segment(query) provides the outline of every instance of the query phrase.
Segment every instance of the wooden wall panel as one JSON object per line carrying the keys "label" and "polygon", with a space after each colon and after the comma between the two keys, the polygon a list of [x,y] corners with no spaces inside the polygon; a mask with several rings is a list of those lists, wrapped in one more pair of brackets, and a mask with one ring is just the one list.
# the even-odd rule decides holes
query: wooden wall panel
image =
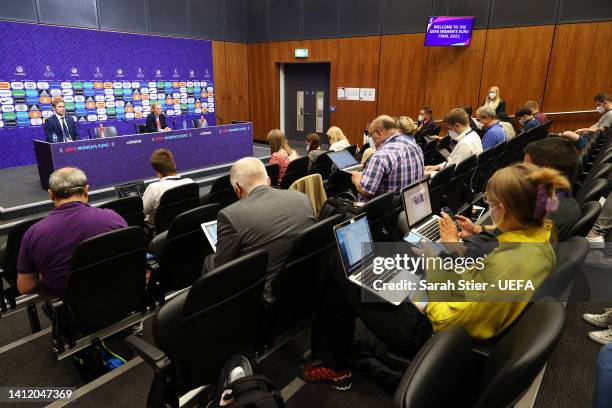
{"label": "wooden wall panel", "polygon": [[217,116],[217,124],[226,123],[227,115],[227,107],[228,91],[226,77],[226,64],[225,43],[221,41],[212,41],[213,57],[213,73],[215,92],[215,112]]}
{"label": "wooden wall panel", "polygon": [[591,126],[596,123],[601,115],[597,113],[586,113],[582,114],[577,114],[559,115],[549,116],[554,121],[550,129],[550,132],[560,132],[568,130],[574,130],[582,128],[586,128]]}
{"label": "wooden wall panel", "polygon": [[249,104],[249,79],[248,64],[247,45],[239,43],[225,42],[225,58],[226,80],[227,97],[226,104],[226,123],[230,123],[233,120],[241,120],[248,121],[250,117]]}
{"label": "wooden wall panel", "polygon": [[544,100],[542,111],[556,112],[578,110],[588,110],[595,109],[593,98],[599,92],[612,92],[612,46],[609,42],[612,38],[612,22],[607,22],[558,25],[556,27]]}
{"label": "wooden wall panel", "polygon": [[472,35],[472,39],[469,47],[430,47],[428,57],[424,104],[432,107],[435,119],[443,118],[449,110],[469,103],[474,107],[479,106],[479,93],[487,30],[475,30]]}
{"label": "wooden wall panel", "polygon": [[427,58],[429,48],[424,46],[424,33],[417,34],[397,35],[382,36],[381,43],[380,74],[379,83],[377,111],[378,115],[385,114],[396,116],[406,115],[416,120],[423,104],[427,71]]}
{"label": "wooden wall panel", "polygon": [[489,29],[486,38],[485,52],[478,107],[482,104],[491,86],[498,86],[502,97],[506,102],[506,112],[512,116],[527,100],[536,100],[541,106],[545,87],[551,47],[554,33],[554,25],[541,26],[495,29]]}
{"label": "wooden wall panel", "polygon": [[[363,131],[367,123],[374,119],[377,115],[377,101],[381,98],[378,94],[380,49],[380,37],[362,37],[360,38],[348,38],[336,40],[338,51],[337,72],[331,83],[332,101],[336,101],[336,111],[330,115],[331,125],[340,127],[348,138],[351,143],[361,145],[363,141]],[[377,88],[376,102],[357,101],[337,101],[337,87]]]}

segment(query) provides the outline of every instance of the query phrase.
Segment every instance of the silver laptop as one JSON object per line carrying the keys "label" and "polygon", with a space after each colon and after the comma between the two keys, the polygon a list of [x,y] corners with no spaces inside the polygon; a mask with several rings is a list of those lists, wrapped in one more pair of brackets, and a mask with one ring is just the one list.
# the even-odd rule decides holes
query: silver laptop
{"label": "silver laptop", "polygon": [[216,221],[212,221],[201,224],[201,228],[202,228],[204,233],[210,244],[212,249],[216,252],[217,236],[217,221],[215,220]]}
{"label": "silver laptop", "polygon": [[422,291],[416,290],[412,291],[380,290],[380,283],[391,283],[395,284],[405,281],[415,282],[415,287],[419,287],[420,276],[401,269],[385,268],[382,273],[374,273],[374,264],[375,254],[368,220],[365,213],[335,226],[334,231],[342,263],[347,277],[349,281],[375,294],[384,300],[395,305],[399,305],[407,298],[414,299],[418,296],[421,301],[425,299],[425,295]]}
{"label": "silver laptop", "polygon": [[146,189],[144,181],[140,180],[140,181],[131,182],[118,185],[114,187],[116,194],[118,198],[131,197],[133,196],[142,197]]}
{"label": "silver laptop", "polygon": [[412,233],[416,234],[425,240],[431,242],[440,242],[440,234],[438,220],[440,217],[432,213],[428,182],[428,178],[423,178],[406,187],[402,191],[402,198],[409,228],[409,234]]}
{"label": "silver laptop", "polygon": [[351,154],[348,150],[343,150],[338,152],[328,152],[327,154],[337,168],[343,171],[347,172],[356,171],[360,170],[361,165]]}
{"label": "silver laptop", "polygon": [[447,158],[451,155],[451,151],[447,148],[446,147],[444,148],[438,150],[438,151],[443,158],[444,156],[444,159],[449,159]]}

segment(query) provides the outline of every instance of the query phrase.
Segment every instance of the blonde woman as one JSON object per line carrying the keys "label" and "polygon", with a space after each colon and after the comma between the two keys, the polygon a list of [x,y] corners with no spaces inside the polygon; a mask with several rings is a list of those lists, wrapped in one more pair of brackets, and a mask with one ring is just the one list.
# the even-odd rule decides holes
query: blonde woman
{"label": "blonde woman", "polygon": [[499,88],[496,86],[492,86],[489,90],[483,106],[489,106],[495,109],[495,113],[498,114],[501,112],[505,112],[505,105],[506,107],[505,101],[501,99]]}
{"label": "blonde woman", "polygon": [[271,154],[270,164],[279,164],[279,173],[278,184],[280,184],[284,176],[290,161],[294,160],[299,157],[299,154],[289,146],[283,132],[278,129],[272,129],[267,136],[267,140],[270,146]]}
{"label": "blonde woman", "polygon": [[412,136],[413,138],[417,130],[417,127],[413,120],[409,117],[405,116],[401,116],[396,119],[401,133],[407,136]]}
{"label": "blonde woman", "polygon": [[327,135],[329,139],[330,144],[329,151],[340,151],[347,148],[351,145],[348,140],[340,128],[333,126],[327,131]]}

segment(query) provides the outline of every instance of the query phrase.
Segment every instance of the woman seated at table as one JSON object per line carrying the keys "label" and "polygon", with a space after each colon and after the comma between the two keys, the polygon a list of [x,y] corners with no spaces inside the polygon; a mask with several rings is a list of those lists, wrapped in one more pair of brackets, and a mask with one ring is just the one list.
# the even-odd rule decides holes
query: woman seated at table
{"label": "woman seated at table", "polygon": [[279,170],[278,185],[280,185],[290,162],[300,157],[296,151],[290,147],[283,132],[278,129],[272,129],[267,136],[267,140],[270,146],[271,154],[270,164],[279,164]]}

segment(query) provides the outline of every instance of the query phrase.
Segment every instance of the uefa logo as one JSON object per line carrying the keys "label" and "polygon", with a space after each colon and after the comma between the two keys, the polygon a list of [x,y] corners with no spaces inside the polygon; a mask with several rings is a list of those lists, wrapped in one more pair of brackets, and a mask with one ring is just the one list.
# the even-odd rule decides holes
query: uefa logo
{"label": "uefa logo", "polygon": [[45,68],[45,72],[43,74],[44,77],[47,78],[51,78],[55,76],[55,75],[52,71],[51,66],[47,65]]}
{"label": "uefa logo", "polygon": [[189,76],[190,78],[194,78],[195,77],[195,73],[194,70],[190,70],[189,72]]}
{"label": "uefa logo", "polygon": [[123,76],[123,72],[122,68],[118,68],[116,72],[117,72],[117,76],[121,76],[121,77]]}
{"label": "uefa logo", "polygon": [[15,71],[15,75],[19,76],[23,76],[25,75],[24,68],[21,66],[16,66]]}
{"label": "uefa logo", "polygon": [[103,74],[101,72],[100,67],[96,67],[96,72],[94,73],[94,77],[97,78],[102,78],[103,76]]}
{"label": "uefa logo", "polygon": [[155,72],[155,76],[157,77],[161,77],[161,70],[159,69],[158,68]]}

